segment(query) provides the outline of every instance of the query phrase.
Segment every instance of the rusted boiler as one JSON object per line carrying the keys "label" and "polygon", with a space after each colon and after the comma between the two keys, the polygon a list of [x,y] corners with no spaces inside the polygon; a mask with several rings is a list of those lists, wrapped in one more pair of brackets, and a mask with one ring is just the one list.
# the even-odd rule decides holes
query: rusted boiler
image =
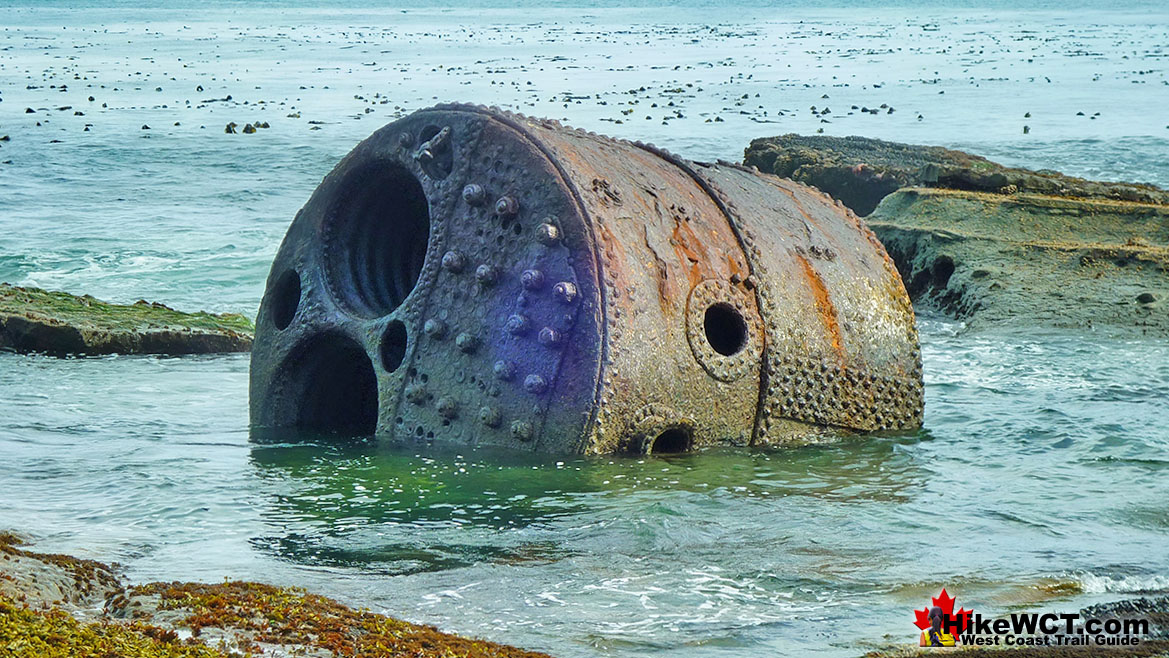
{"label": "rusted boiler", "polygon": [[363,141],[329,173],[294,220],[273,263],[257,322],[251,369],[252,425],[377,434],[392,439],[487,445],[562,453],[673,452],[714,445],[779,445],[804,441],[828,427],[864,431],[914,428],[921,424],[923,405],[920,352],[912,308],[896,269],[873,234],[849,211],[812,188],[736,166],[690,162],[648,145],[617,140],[537,119],[474,106],[442,105],[394,121]]}

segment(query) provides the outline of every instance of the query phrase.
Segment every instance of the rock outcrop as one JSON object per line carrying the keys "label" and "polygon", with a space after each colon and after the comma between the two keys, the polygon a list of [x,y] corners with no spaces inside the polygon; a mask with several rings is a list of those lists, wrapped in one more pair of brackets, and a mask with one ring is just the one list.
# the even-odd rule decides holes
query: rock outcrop
{"label": "rock outcrop", "polygon": [[1052,171],[1034,171],[1007,167],[978,156],[941,147],[912,145],[854,136],[843,137],[787,135],[755,139],[745,151],[744,163],[765,172],[812,185],[840,200],[862,217],[871,213],[884,197],[902,187],[937,187],[961,190],[1006,193],[1018,192],[1078,198],[1118,200],[1165,205],[1169,203],[1169,192],[1150,185],[1100,182],[1071,177]]}
{"label": "rock outcrop", "polygon": [[863,216],[894,259],[916,308],[940,310],[978,327],[1017,325],[1095,329],[1127,335],[1169,336],[1169,191],[1147,185],[1087,181],[1052,172],[1008,168],[980,157],[939,147],[915,146],[857,137],[807,137],[787,135],[754,140],[746,151],[745,162],[769,173],[787,177],[821,188]]}
{"label": "rock outcrop", "polygon": [[972,327],[1014,324],[1095,329],[1132,335],[1169,336],[1169,206],[1094,199],[1076,199],[1028,194],[1007,195],[935,189],[907,188],[888,196],[867,220],[896,263],[917,308],[934,308],[968,321]]}
{"label": "rock outcrop", "polygon": [[492,658],[550,658],[546,655],[495,643],[464,638],[366,611],[355,610],[333,600],[296,589],[247,582],[201,583],[154,583],[130,587],[120,582],[111,567],[91,560],[36,553],[20,548],[22,538],[0,531],[0,654],[16,658],[136,656],[142,658],[223,658],[243,655],[372,658],[386,656]]}
{"label": "rock outcrop", "polygon": [[131,305],[109,304],[90,297],[0,284],[0,348],[26,353],[43,353],[56,356],[112,354],[194,354],[249,351],[254,328],[249,318],[236,314],[184,313],[159,304],[141,301]]}

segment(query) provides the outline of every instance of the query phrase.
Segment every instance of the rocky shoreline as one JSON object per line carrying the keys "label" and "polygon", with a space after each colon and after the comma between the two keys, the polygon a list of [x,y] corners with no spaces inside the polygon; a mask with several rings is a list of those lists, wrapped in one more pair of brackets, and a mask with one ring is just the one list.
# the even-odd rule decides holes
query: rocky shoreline
{"label": "rocky shoreline", "polygon": [[[299,589],[242,581],[215,583],[162,582],[132,585],[123,582],[114,566],[66,555],[37,553],[27,549],[24,537],[0,530],[0,648],[15,658],[51,657],[96,658],[131,656],[138,658],[223,658],[243,656],[370,658],[392,656],[420,658],[551,658],[548,654],[462,637],[364,610],[356,610],[334,600]],[[1097,618],[1144,618],[1150,621],[1150,633],[1136,646],[1104,647],[1012,648],[1010,655],[1016,658],[1108,655],[1136,658],[1169,655],[1169,595],[1125,600],[1096,605],[1080,613]],[[915,658],[936,655],[935,651],[904,644],[866,652],[862,658]],[[964,657],[998,656],[1003,648],[962,648]]]}
{"label": "rocky shoreline", "polygon": [[110,304],[91,297],[0,284],[0,348],[23,353],[42,353],[54,356],[118,354],[198,354],[249,351],[255,326],[247,317],[238,314],[184,313],[155,302],[139,301],[131,305]]}
{"label": "rocky shoreline", "polygon": [[870,214],[884,197],[903,187],[928,187],[1007,194],[1024,193],[1085,199],[1115,200],[1158,205],[1169,205],[1169,192],[1151,185],[1093,181],[1069,176],[1050,170],[1035,171],[1008,167],[979,156],[938,146],[913,145],[856,136],[839,137],[787,135],[755,139],[745,150],[744,164],[766,172],[812,185],[840,200],[862,216]]}
{"label": "rocky shoreline", "polygon": [[413,658],[550,658],[545,654],[486,641],[465,638],[365,610],[355,610],[336,601],[298,589],[237,581],[213,584],[173,582],[127,585],[110,565],[63,555],[37,553],[21,548],[24,539],[10,532],[0,532],[0,653],[15,658],[106,658],[110,656],[144,658],[222,658],[253,655],[367,658],[404,655]]}
{"label": "rocky shoreline", "polygon": [[863,138],[785,136],[752,141],[744,160],[760,170],[814,185],[864,216],[895,262],[916,308],[939,311],[966,322],[970,328],[1009,327],[1073,328],[1126,336],[1169,337],[1169,192],[1149,185],[1088,181],[1053,172],[1008,168],[977,156],[938,147],[908,145]]}

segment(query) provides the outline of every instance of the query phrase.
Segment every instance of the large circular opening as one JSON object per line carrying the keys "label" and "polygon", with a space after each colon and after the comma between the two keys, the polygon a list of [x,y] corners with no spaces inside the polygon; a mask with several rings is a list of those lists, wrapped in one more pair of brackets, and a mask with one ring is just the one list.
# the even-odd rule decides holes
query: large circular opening
{"label": "large circular opening", "polygon": [[355,340],[337,333],[325,333],[312,338],[298,352],[285,374],[288,378],[285,389],[289,394],[284,407],[291,425],[310,430],[358,435],[370,435],[375,433],[378,413],[378,395],[377,382],[371,361],[362,346]]}
{"label": "large circular opening", "polygon": [[724,356],[733,356],[742,350],[747,344],[748,334],[747,324],[739,311],[729,304],[723,303],[716,303],[707,308],[704,317],[704,331],[707,341],[715,351]]}
{"label": "large circular opening", "polygon": [[271,307],[271,317],[276,328],[282,330],[288,327],[297,312],[301,296],[301,282],[298,273],[294,270],[289,270],[281,275],[273,287],[269,297],[269,303]]}
{"label": "large circular opening", "polygon": [[383,334],[380,349],[382,364],[386,371],[391,373],[397,370],[401,365],[406,353],[408,336],[405,326],[401,321],[393,320],[387,326]]}
{"label": "large circular opening", "polygon": [[366,317],[384,316],[396,309],[413,289],[422,270],[428,246],[430,221],[428,201],[420,183],[408,169],[393,163],[380,163],[351,172],[340,186],[327,230],[327,269],[333,294],[349,310]]}
{"label": "large circular opening", "polygon": [[676,454],[690,451],[692,446],[692,434],[687,428],[675,427],[666,430],[657,435],[649,444],[647,452],[651,454]]}

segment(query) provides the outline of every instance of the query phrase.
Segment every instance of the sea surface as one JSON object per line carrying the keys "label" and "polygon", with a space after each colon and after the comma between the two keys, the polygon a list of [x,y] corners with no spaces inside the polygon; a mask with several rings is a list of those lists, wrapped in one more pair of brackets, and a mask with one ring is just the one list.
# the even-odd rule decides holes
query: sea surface
{"label": "sea surface", "polygon": [[[949,318],[920,317],[927,391],[925,429],[768,452],[720,451],[661,458],[570,458],[396,448],[291,433],[254,441],[247,425],[247,356],[55,358],[0,354],[0,527],[30,533],[40,548],[119,562],[132,581],[241,578],[293,584],[403,618],[568,657],[857,655],[875,645],[916,640],[912,615],[942,588],[979,612],[1074,610],[1091,603],[1169,589],[1169,343],[1030,328],[974,333]],[[449,9],[352,3],[258,2],[171,3],[54,1],[37,4],[0,2],[0,139],[0,235],[0,281],[85,293],[112,301],[159,300],[184,310],[256,312],[271,258],[292,216],[338,159],[374,129],[413,110],[449,100],[494,105],[613,135],[650,141],[693,159],[738,159],[751,138],[792,132],[866,136],[961,148],[1006,163],[1094,178],[1169,184],[1169,12],[1162,3],[924,3],[798,2],[736,8],[701,2],[663,8],[534,3],[518,8],[472,4]],[[255,134],[224,134],[228,122],[271,124]]]}

